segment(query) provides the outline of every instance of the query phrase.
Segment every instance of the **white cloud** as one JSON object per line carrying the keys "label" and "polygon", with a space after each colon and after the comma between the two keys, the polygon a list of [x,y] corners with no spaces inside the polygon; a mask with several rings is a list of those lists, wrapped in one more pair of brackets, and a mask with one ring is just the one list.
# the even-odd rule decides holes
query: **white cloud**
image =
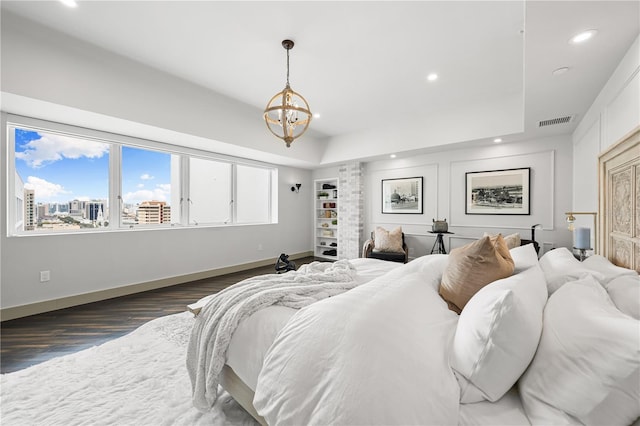
{"label": "white cloud", "polygon": [[139,183],[138,185],[137,183],[137,188],[144,188],[145,185],[143,183]]}
{"label": "white cloud", "polygon": [[38,201],[48,201],[52,200],[59,195],[64,194],[70,194],[71,192],[64,189],[63,185],[56,184],[34,176],[29,176],[24,186],[27,189],[33,189],[35,193],[35,196]]}
{"label": "white cloud", "polygon": [[150,175],[146,173],[140,176],[141,181],[142,180],[150,180],[155,179],[153,178],[155,177]]}
{"label": "white cloud", "polygon": [[127,193],[123,195],[123,201],[128,204],[138,204],[144,201],[170,201],[168,200],[170,193],[170,184],[160,184],[162,185],[157,185],[155,189],[151,190],[147,189],[143,189],[136,191]]}
{"label": "white cloud", "polygon": [[93,158],[99,158],[108,153],[109,148],[109,144],[52,134],[43,134],[40,139],[33,140],[24,145],[25,151],[15,153],[17,159],[25,161],[29,167],[35,168],[39,168],[53,162],[58,161],[64,158],[71,159],[77,159],[82,157]]}

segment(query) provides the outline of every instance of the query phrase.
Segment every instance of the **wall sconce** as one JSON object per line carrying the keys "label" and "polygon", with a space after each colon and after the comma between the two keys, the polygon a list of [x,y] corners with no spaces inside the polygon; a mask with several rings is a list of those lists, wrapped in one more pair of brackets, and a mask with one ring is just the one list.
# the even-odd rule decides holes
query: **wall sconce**
{"label": "wall sconce", "polygon": [[[568,224],[568,229],[573,232],[575,228],[574,223],[576,220],[575,215],[591,215],[593,218],[594,240],[594,254],[597,254],[598,250],[598,239],[597,216],[597,212],[566,212],[565,215],[567,216],[566,220]],[[590,248],[590,232],[589,228],[578,228],[576,236],[576,245],[581,247],[574,247],[580,250],[580,256],[581,260],[584,260],[586,250]]]}
{"label": "wall sconce", "polygon": [[293,185],[291,188],[291,191],[294,192],[299,193],[299,190],[301,186],[301,183],[296,183],[294,187]]}

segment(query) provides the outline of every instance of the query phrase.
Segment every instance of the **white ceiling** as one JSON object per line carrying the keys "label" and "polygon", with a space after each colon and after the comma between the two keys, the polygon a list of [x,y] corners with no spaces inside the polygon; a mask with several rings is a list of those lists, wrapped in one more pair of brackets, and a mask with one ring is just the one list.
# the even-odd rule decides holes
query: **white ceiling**
{"label": "white ceiling", "polygon": [[[333,139],[370,129],[384,123],[418,121],[445,111],[463,110],[467,105],[498,103],[503,99],[524,96],[521,132],[503,137],[508,141],[572,132],[640,31],[640,1],[467,1],[335,1],[244,2],[236,1],[79,1],[78,8],[70,9],[56,1],[2,1],[1,8],[259,108],[263,110],[270,97],[285,86],[286,54],[280,41],[289,37],[297,43],[291,53],[291,86],[308,100],[313,112],[322,115],[310,124],[314,130]],[[581,30],[597,28],[598,36],[583,45],[569,45],[568,39]],[[538,121],[569,115],[577,116],[571,123],[539,129]],[[436,71],[440,77],[436,82],[427,82],[426,75]],[[568,66],[569,72],[555,77],[551,71]],[[400,141],[387,151],[404,150]]]}

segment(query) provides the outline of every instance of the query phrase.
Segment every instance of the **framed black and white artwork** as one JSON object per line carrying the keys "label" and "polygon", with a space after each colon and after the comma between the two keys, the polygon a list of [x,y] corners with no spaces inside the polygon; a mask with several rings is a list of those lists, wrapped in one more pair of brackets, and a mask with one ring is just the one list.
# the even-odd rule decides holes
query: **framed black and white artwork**
{"label": "framed black and white artwork", "polygon": [[530,215],[530,168],[517,168],[519,169],[498,170],[466,173],[465,196],[465,214],[502,215]]}
{"label": "framed black and white artwork", "polygon": [[409,178],[382,179],[382,214],[423,214],[423,177],[413,177]]}

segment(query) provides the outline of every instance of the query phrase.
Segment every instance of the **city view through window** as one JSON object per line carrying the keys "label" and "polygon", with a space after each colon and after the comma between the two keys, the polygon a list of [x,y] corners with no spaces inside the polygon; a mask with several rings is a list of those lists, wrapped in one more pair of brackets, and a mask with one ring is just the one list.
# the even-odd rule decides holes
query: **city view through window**
{"label": "city view through window", "polygon": [[[15,227],[17,231],[51,231],[108,227],[110,214],[109,195],[109,152],[112,144],[54,133],[15,128]],[[158,151],[122,146],[121,197],[121,221],[123,225],[171,223],[171,154]]]}

